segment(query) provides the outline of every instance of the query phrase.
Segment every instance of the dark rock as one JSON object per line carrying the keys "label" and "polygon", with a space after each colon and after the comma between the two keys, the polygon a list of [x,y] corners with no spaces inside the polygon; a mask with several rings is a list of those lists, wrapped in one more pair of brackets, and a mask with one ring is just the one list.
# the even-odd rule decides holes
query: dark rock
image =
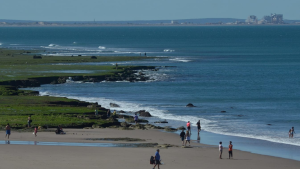
{"label": "dark rock", "polygon": [[168,126],[164,128],[165,131],[172,132],[176,132],[177,130],[177,129],[169,127],[170,126]]}
{"label": "dark rock", "polygon": [[126,113],[126,112],[122,110],[117,113]]}
{"label": "dark rock", "polygon": [[221,113],[226,113],[226,111],[221,111]]}
{"label": "dark rock", "polygon": [[140,115],[138,116],[147,117],[152,117],[150,113],[145,111],[145,110],[141,111],[136,112]]}
{"label": "dark rock", "polygon": [[269,125],[273,125],[271,124],[266,124]]}
{"label": "dark rock", "polygon": [[183,126],[176,128],[179,130],[185,130],[187,129]]}
{"label": "dark rock", "polygon": [[190,103],[185,106],[187,107],[197,107],[195,106],[191,103]]}
{"label": "dark rock", "polygon": [[157,121],[153,123],[169,123],[165,120],[163,121]]}
{"label": "dark rock", "polygon": [[110,103],[110,107],[121,107],[119,105],[114,103]]}
{"label": "dark rock", "polygon": [[97,59],[97,57],[95,56],[91,56],[91,59]]}

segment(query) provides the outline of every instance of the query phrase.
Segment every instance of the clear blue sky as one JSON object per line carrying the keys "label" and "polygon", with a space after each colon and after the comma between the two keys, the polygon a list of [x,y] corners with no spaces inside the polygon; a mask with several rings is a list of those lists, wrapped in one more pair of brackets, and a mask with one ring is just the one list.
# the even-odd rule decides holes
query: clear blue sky
{"label": "clear blue sky", "polygon": [[250,15],[255,15],[260,18],[271,13],[283,14],[285,19],[300,19],[300,0],[1,0],[0,5],[0,19],[32,20],[49,21],[91,21],[95,19],[98,21],[142,20],[182,19],[209,18],[233,18],[246,19]]}

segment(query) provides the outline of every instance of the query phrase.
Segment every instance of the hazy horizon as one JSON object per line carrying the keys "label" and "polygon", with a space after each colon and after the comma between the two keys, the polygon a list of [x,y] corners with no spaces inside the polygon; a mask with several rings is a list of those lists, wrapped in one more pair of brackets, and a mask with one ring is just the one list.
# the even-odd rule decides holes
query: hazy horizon
{"label": "hazy horizon", "polygon": [[193,19],[216,18],[228,18],[245,19],[250,15],[255,15],[260,19],[264,16],[272,13],[283,14],[284,19],[294,20],[298,20],[300,12],[298,8],[300,1],[294,0],[287,2],[276,0],[267,0],[263,1],[257,0],[248,1],[242,0],[200,0],[188,0],[184,1],[176,0],[155,0],[151,1],[141,0],[90,0],[86,1],[78,0],[66,0],[62,1],[58,0],[45,1],[33,0],[12,0],[1,2],[0,11],[1,19],[14,20],[50,21],[125,21],[152,20],[170,20]]}

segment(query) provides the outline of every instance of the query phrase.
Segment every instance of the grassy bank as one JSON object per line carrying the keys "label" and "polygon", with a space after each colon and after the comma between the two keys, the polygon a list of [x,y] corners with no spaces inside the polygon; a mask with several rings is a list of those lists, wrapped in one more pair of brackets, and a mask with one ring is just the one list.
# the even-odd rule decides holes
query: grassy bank
{"label": "grassy bank", "polygon": [[[36,51],[28,51],[16,50],[0,49],[0,124],[2,130],[7,123],[11,124],[12,128],[19,129],[23,129],[27,127],[27,117],[30,115],[33,121],[31,126],[54,127],[61,124],[64,127],[72,127],[76,128],[89,127],[106,127],[119,124],[115,118],[106,118],[106,110],[99,105],[70,99],[45,96],[38,96],[38,92],[19,90],[18,87],[28,87],[39,86],[42,84],[53,84],[64,83],[70,76],[77,80],[90,81],[115,80],[132,78],[133,70],[138,69],[153,69],[153,67],[147,67],[119,66],[117,70],[115,65],[102,66],[96,65],[81,65],[72,63],[93,62],[116,62],[132,60],[147,59],[144,57],[120,57],[112,56],[108,57],[100,56],[96,56],[96,59],[89,56],[46,56],[36,57]],[[94,111],[96,107],[99,109],[99,116],[95,116]],[[58,65],[55,63],[64,63]]]}

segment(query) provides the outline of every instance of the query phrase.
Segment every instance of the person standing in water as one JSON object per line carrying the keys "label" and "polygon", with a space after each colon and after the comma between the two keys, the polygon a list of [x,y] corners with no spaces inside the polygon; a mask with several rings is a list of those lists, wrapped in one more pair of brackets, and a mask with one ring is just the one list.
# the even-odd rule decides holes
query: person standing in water
{"label": "person standing in water", "polygon": [[187,125],[187,126],[188,131],[192,131],[191,130],[190,124],[191,126],[190,121],[188,121],[186,125]]}
{"label": "person standing in water", "polygon": [[200,132],[201,128],[200,123],[200,119],[197,123],[198,135]]}
{"label": "person standing in water", "polygon": [[219,158],[222,159],[222,155],[223,149],[222,142],[219,142],[219,151],[220,155],[219,153]]}
{"label": "person standing in water", "polygon": [[291,137],[292,139],[295,133],[294,127],[292,127],[291,132]]}
{"label": "person standing in water", "polygon": [[233,159],[232,147],[233,149],[232,141],[230,141],[229,148],[228,147],[229,156],[229,160],[231,156]]}
{"label": "person standing in water", "polygon": [[11,128],[8,122],[5,128],[6,129],[6,133],[5,137],[8,137],[8,140],[11,133]]}

